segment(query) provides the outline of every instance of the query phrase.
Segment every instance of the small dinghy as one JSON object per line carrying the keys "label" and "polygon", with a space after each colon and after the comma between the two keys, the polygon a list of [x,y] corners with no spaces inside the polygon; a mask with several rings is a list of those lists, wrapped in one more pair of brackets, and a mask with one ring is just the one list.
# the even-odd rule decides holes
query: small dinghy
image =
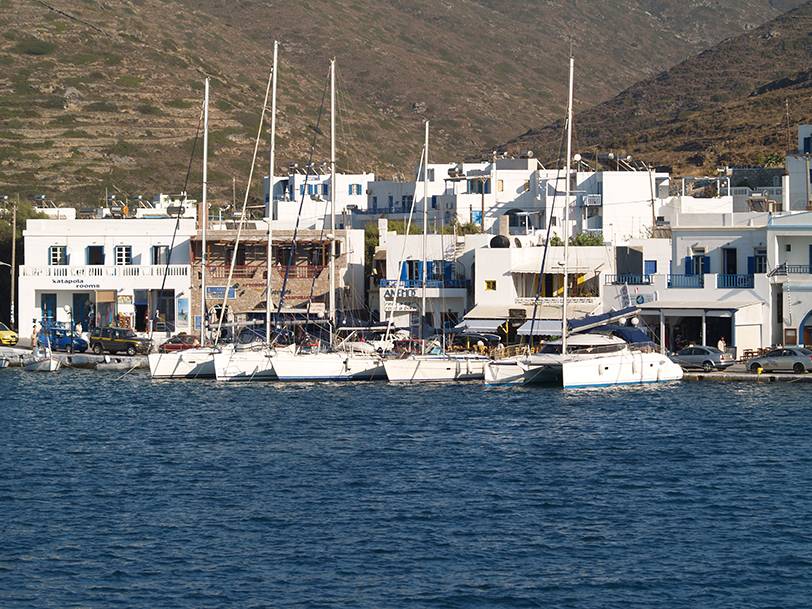
{"label": "small dinghy", "polygon": [[10,363],[9,360],[3,357],[0,357],[0,369],[9,367]]}
{"label": "small dinghy", "polygon": [[61,363],[58,359],[54,358],[50,350],[45,348],[44,352],[37,349],[34,353],[32,358],[23,361],[23,367],[26,371],[39,372],[55,372],[60,369]]}

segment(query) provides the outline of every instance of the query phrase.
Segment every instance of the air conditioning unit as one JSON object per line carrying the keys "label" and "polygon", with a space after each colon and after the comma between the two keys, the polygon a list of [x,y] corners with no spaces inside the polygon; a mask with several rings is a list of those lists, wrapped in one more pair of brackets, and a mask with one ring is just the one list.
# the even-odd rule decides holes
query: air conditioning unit
{"label": "air conditioning unit", "polygon": [[597,194],[588,194],[590,195],[585,195],[584,200],[584,205],[588,207],[596,207],[602,205],[602,196]]}

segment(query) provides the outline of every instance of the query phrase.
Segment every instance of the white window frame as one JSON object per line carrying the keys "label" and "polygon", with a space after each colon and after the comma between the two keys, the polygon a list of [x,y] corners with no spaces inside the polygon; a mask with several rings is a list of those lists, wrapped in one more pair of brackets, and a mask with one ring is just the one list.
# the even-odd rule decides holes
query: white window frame
{"label": "white window frame", "polygon": [[114,258],[116,266],[123,266],[132,265],[132,245],[116,245],[114,249]]}
{"label": "white window frame", "polygon": [[67,245],[53,245],[49,247],[49,266],[64,266],[68,264],[67,259]]}

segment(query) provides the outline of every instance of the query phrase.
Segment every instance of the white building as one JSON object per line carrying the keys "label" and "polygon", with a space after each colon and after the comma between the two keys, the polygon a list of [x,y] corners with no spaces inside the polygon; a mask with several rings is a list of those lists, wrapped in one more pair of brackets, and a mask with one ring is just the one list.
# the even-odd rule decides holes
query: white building
{"label": "white building", "polygon": [[24,232],[25,264],[19,268],[19,321],[24,336],[26,325],[38,322],[82,323],[83,327],[116,325],[147,333],[151,319],[157,332],[171,333],[190,330],[191,275],[190,240],[195,234],[195,219],[176,220],[164,217],[154,219],[30,219]]}
{"label": "white building", "polygon": [[[294,172],[286,176],[274,176],[273,202],[269,203],[268,175],[264,177],[263,183],[266,218],[271,214],[278,227],[282,228],[292,228],[300,216],[300,228],[319,229],[330,225],[331,177],[330,173],[319,173],[309,174]],[[336,225],[340,228],[349,227],[348,216],[356,210],[363,212],[367,209],[369,185],[375,180],[374,173],[348,174],[336,173],[336,210],[337,218]]]}

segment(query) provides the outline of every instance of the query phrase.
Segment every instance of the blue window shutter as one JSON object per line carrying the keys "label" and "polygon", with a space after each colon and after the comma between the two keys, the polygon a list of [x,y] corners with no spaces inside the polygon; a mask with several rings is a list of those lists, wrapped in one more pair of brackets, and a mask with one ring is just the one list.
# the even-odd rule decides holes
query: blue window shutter
{"label": "blue window shutter", "polygon": [[484,183],[484,194],[490,194],[491,190],[490,185],[490,179],[486,179]]}
{"label": "blue window shutter", "polygon": [[703,274],[707,274],[711,272],[711,261],[709,256],[703,256],[702,261],[702,270]]}
{"label": "blue window shutter", "polygon": [[452,280],[453,274],[453,262],[447,261],[444,264],[444,280],[448,281]]}
{"label": "blue window shutter", "polygon": [[409,280],[408,273],[408,265],[404,262],[402,262],[401,265],[400,280],[405,282]]}
{"label": "blue window shutter", "polygon": [[644,260],[644,275],[652,275],[657,273],[657,260]]}
{"label": "blue window shutter", "polygon": [[691,256],[686,256],[684,260],[685,268],[685,275],[693,275],[693,260]]}
{"label": "blue window shutter", "polygon": [[353,194],[353,186],[351,183],[348,187],[348,194],[351,195]]}
{"label": "blue window shutter", "polygon": [[302,185],[300,185],[299,194],[302,195],[303,195],[305,191],[305,187],[302,183]]}
{"label": "blue window shutter", "polygon": [[747,271],[748,275],[753,275],[755,272],[755,256],[751,256],[747,258]]}

